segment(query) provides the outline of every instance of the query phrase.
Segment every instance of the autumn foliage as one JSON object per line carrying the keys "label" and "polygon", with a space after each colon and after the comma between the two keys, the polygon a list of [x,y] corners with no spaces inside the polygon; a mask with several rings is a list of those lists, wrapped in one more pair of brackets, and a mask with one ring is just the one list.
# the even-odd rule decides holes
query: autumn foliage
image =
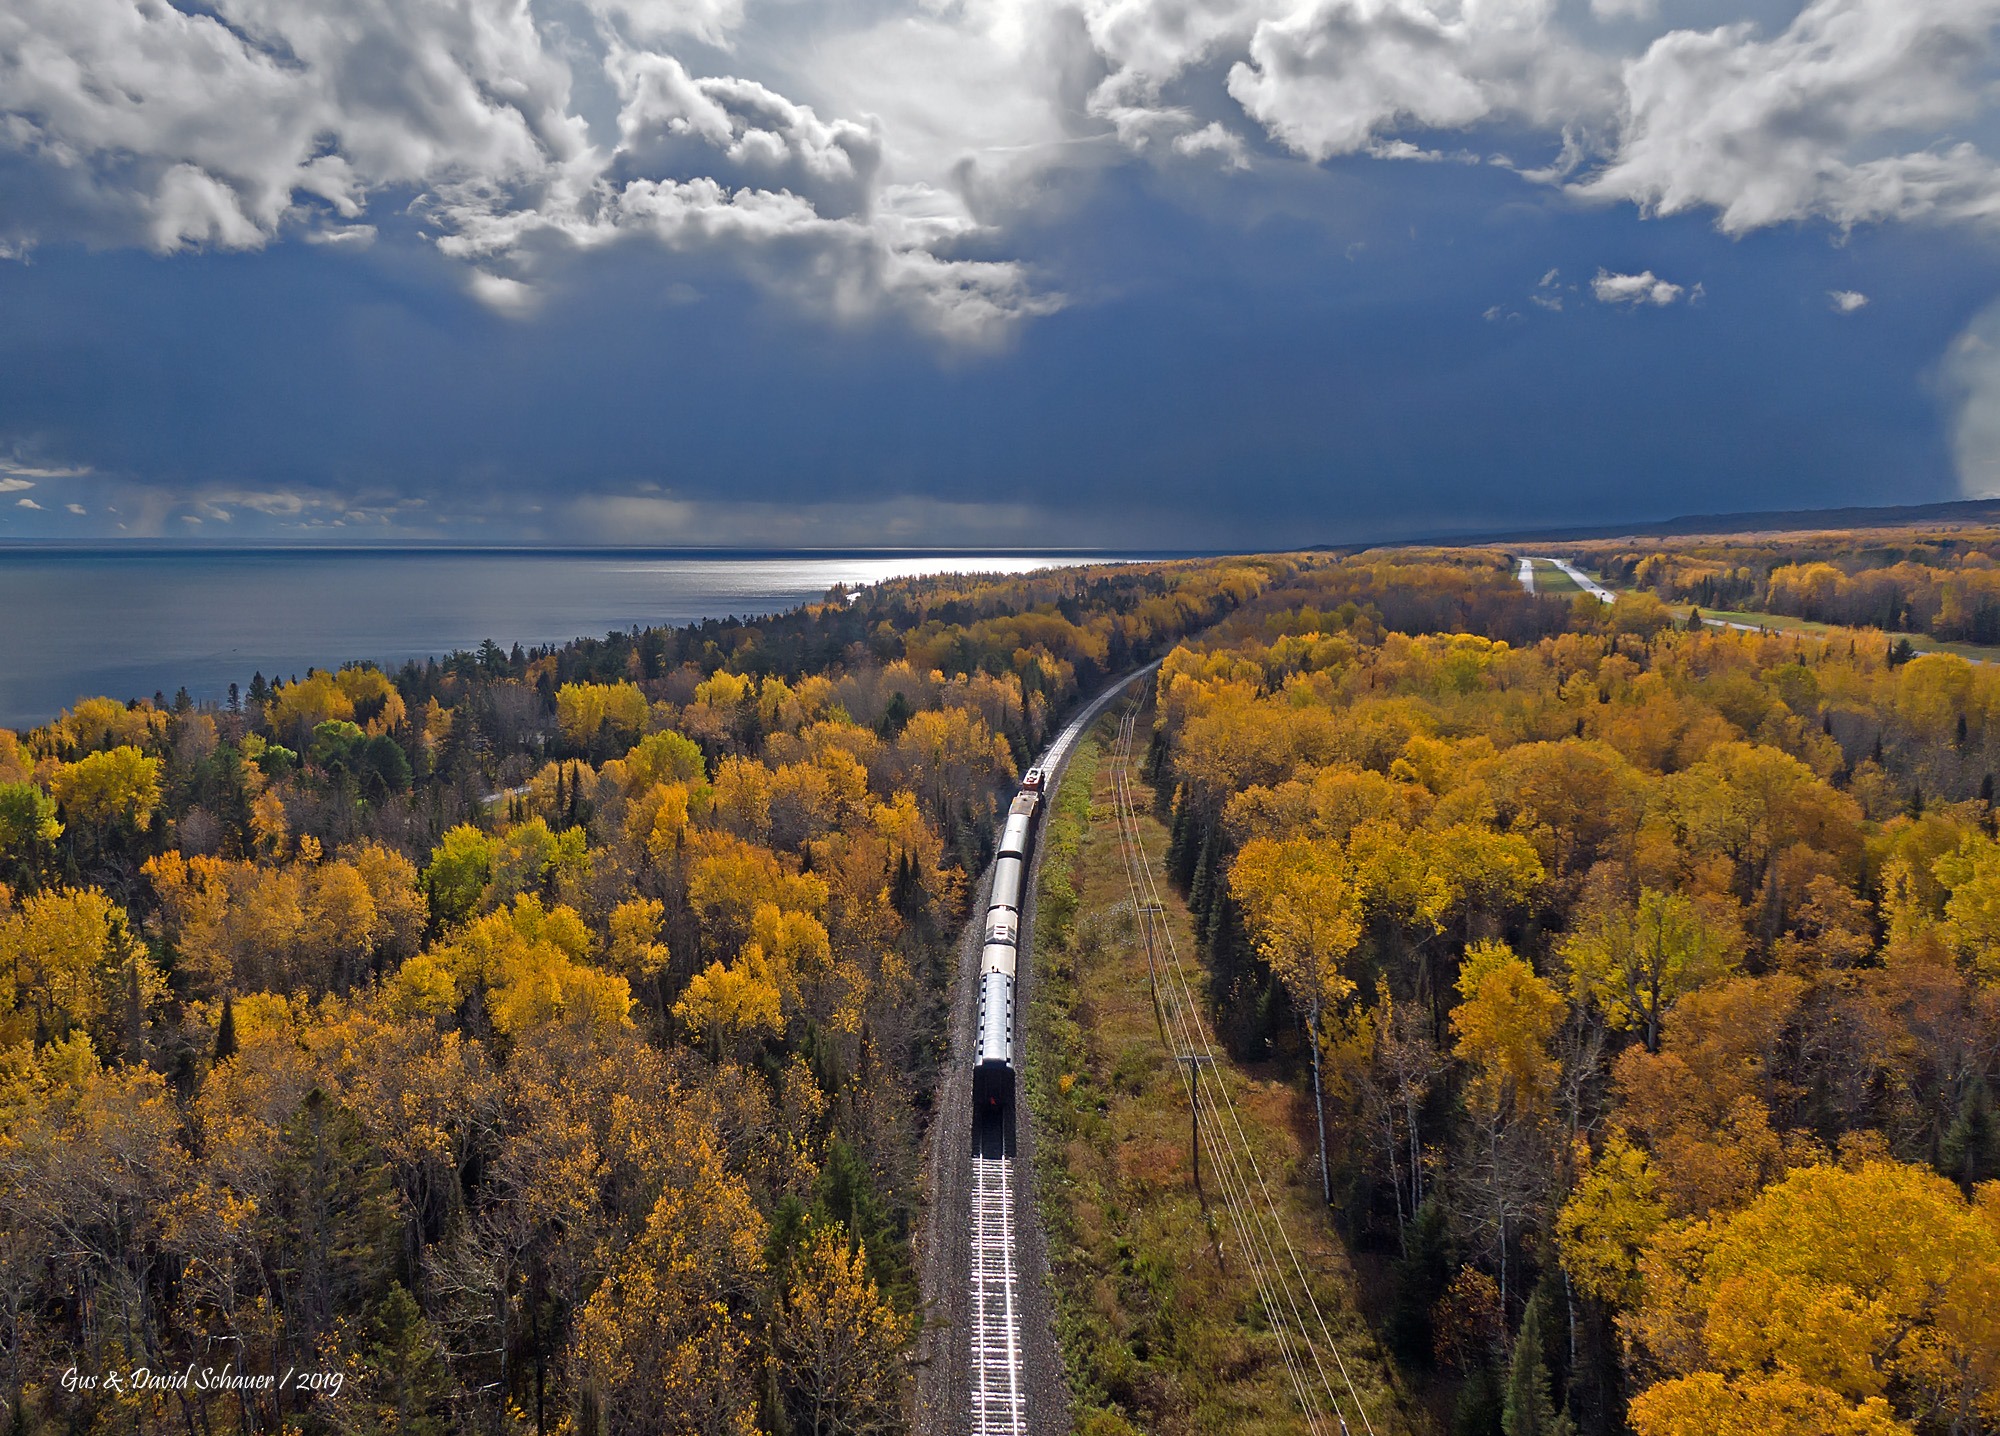
{"label": "autumn foliage", "polygon": [[[0,732],[0,1418],[10,1432],[401,1433],[883,1432],[904,1429],[916,1297],[909,1238],[959,922],[1020,768],[1083,694],[1235,607],[1292,563],[1121,565],[1023,577],[906,580],[762,621],[634,632],[528,652],[494,646],[390,673],[363,664],[250,687],[228,702],[87,700],[22,738]],[[189,1368],[341,1373],[338,1392],[64,1389],[62,1372]]]}
{"label": "autumn foliage", "polygon": [[[1330,1217],[1386,1262],[1383,1320],[1443,1427],[1480,1432],[1978,1432],[2000,1426],[1999,1141],[1991,1097],[2000,1050],[2000,870],[1991,773],[2000,766],[2000,669],[1942,655],[1909,658],[1866,636],[1687,632],[1662,609],[1520,595],[1505,555],[1413,551],[1362,555],[1293,575],[1166,659],[1156,682],[1151,770],[1172,811],[1171,867],[1200,919],[1221,1032],[1239,1054],[1293,1070],[1325,1146]],[[1684,559],[1665,544],[1635,575],[1685,597]],[[1773,559],[1773,592],[1795,579]]]}

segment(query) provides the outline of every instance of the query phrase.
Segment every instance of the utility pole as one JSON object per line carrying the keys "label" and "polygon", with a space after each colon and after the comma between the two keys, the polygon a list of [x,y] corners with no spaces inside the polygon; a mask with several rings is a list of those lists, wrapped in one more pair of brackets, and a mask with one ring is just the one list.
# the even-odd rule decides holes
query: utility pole
{"label": "utility pole", "polygon": [[1164,921],[1164,906],[1157,902],[1148,901],[1138,904],[1136,913],[1142,942],[1145,948],[1148,964],[1150,994],[1155,1015],[1158,1034],[1163,1045],[1169,1045],[1158,981],[1158,964],[1154,923]]}
{"label": "utility pole", "polygon": [[1201,1179],[1199,1156],[1199,1097],[1201,1069],[1206,1064],[1211,1064],[1213,1059],[1206,1054],[1187,1053],[1179,1055],[1177,1060],[1186,1066],[1190,1100],[1190,1145],[1193,1182],[1198,1198],[1206,1205]]}

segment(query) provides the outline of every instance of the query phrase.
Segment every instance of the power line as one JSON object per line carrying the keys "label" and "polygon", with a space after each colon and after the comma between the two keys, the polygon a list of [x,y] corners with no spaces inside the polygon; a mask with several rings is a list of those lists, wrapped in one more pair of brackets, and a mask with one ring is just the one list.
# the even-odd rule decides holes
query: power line
{"label": "power line", "polygon": [[[1212,1115],[1204,1125],[1199,1111],[1196,1063],[1180,1062],[1198,1136],[1205,1127],[1214,1134],[1215,1167],[1249,1267],[1310,1430],[1320,1430],[1312,1382],[1305,1380],[1308,1362],[1342,1431],[1347,1429],[1333,1385],[1308,1328],[1307,1313],[1333,1359],[1352,1406],[1370,1436],[1374,1428],[1314,1294],[1303,1263],[1284,1226],[1275,1197],[1262,1172],[1226,1082],[1218,1075],[1214,1083],[1226,1122]],[[1170,1027],[1176,1055],[1197,1058],[1214,1068],[1214,1052],[1194,994],[1183,969],[1141,838],[1129,766],[1140,703],[1134,702],[1122,717],[1113,782],[1121,846],[1164,1037]],[[1292,1349],[1294,1342],[1304,1347],[1303,1356]]]}

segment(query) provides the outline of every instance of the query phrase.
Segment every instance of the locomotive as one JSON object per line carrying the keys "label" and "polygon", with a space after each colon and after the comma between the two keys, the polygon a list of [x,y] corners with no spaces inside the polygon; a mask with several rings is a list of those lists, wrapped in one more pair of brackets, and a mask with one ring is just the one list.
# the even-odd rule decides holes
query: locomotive
{"label": "locomotive", "polygon": [[1010,1113],[1015,1091],[1014,1047],[1017,971],[1021,918],[1037,815],[1044,796],[1045,772],[1033,767],[1023,777],[1019,791],[1010,804],[994,868],[980,961],[977,1048],[973,1078],[974,1118],[1001,1121]]}

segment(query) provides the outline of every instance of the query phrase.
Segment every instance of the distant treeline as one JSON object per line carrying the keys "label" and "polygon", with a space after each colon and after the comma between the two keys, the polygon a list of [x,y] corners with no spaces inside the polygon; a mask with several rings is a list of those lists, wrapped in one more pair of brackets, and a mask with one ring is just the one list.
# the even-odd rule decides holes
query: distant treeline
{"label": "distant treeline", "polygon": [[2000,645],[2000,529],[1976,527],[1933,538],[1904,531],[1808,536],[1795,541],[1776,539],[1649,544],[1645,548],[1585,545],[1591,561],[1608,579],[1698,607],[1762,611],[1842,625],[1926,634],[1943,641]]}

